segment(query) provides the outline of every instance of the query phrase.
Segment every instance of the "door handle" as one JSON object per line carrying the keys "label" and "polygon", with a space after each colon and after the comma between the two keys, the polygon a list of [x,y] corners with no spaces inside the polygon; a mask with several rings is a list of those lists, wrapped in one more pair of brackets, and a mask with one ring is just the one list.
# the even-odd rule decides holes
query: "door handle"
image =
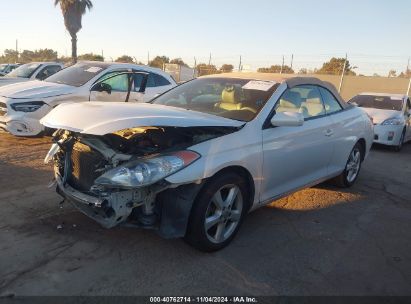
{"label": "door handle", "polygon": [[325,136],[329,137],[333,135],[334,134],[332,130],[331,129],[327,129],[325,132]]}

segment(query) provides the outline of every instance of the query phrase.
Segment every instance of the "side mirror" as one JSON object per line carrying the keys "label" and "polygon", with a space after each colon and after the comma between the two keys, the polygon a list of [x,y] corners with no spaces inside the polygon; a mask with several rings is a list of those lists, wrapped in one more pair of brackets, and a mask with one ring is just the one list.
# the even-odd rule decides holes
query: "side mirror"
{"label": "side mirror", "polygon": [[274,126],[278,127],[285,126],[289,127],[296,126],[302,126],[304,122],[304,117],[301,113],[293,112],[278,112],[272,117],[271,121],[271,125]]}
{"label": "side mirror", "polygon": [[105,92],[109,94],[111,94],[112,90],[112,88],[109,84],[105,83],[97,83],[97,84],[93,86],[92,91]]}

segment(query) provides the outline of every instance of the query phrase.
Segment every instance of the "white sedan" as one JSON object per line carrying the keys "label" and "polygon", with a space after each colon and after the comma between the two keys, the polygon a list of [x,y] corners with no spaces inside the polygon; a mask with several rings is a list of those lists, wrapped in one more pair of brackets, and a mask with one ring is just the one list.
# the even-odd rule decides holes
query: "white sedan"
{"label": "white sedan", "polygon": [[34,80],[43,80],[64,68],[64,66],[62,63],[52,62],[34,62],[21,65],[2,77],[0,77],[0,87],[3,86],[17,83],[26,82]]}
{"label": "white sedan", "polygon": [[176,83],[170,75],[158,69],[131,64],[95,62],[82,62],[62,70],[43,81],[33,81],[0,87],[0,127],[17,136],[35,136],[46,130],[39,120],[55,107],[63,103],[89,100],[87,101],[145,102],[150,101],[153,97],[175,87]]}
{"label": "white sedan", "polygon": [[345,103],[332,85],[313,78],[300,78],[280,79],[268,74],[240,73],[201,78],[183,84],[157,97],[151,104],[81,103],[60,105],[41,121],[45,126],[59,129],[54,138],[55,143],[45,158],[46,163],[53,159],[58,193],[82,212],[108,228],[123,225],[155,229],[164,237],[183,237],[199,250],[210,251],[221,249],[233,239],[247,213],[300,189],[331,179],[340,186],[347,187],[353,185],[359,174],[362,162],[366,157],[373,142],[373,125],[364,110]]}
{"label": "white sedan", "polygon": [[396,151],[400,151],[404,143],[405,143],[411,140],[411,105],[410,98],[405,95],[377,93],[363,93],[352,98],[349,102],[362,108],[367,112],[372,119],[374,124],[374,141],[375,143],[393,146]]}
{"label": "white sedan", "polygon": [[3,76],[4,76],[9,73],[21,65],[19,64],[0,64],[0,77]]}

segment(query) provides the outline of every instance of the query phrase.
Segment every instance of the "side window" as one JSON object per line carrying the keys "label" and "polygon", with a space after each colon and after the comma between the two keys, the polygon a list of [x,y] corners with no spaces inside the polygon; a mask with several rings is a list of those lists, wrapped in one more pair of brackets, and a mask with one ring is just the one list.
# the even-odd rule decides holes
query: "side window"
{"label": "side window", "polygon": [[303,114],[305,119],[309,119],[325,115],[325,112],[320,93],[318,87],[309,85],[302,86],[298,86],[291,89],[286,90],[278,102],[275,108],[276,112],[297,112]]}
{"label": "side window", "polygon": [[128,90],[128,74],[120,74],[116,76],[113,76],[118,73],[120,72],[115,72],[113,73],[109,73],[104,76],[104,80],[103,80],[99,82],[104,83],[110,85],[112,89],[112,91],[123,92],[127,92]]}
{"label": "side window", "polygon": [[45,67],[37,74],[36,79],[43,80],[61,70],[61,67],[59,66],[53,65],[55,66],[47,66]]}
{"label": "side window", "polygon": [[165,78],[157,74],[153,74],[156,86],[163,86],[170,85],[170,82]]}
{"label": "side window", "polygon": [[321,96],[322,94],[324,104],[326,111],[327,114],[331,114],[342,110],[342,108],[338,101],[336,99],[331,92],[324,88],[321,88],[320,86]]}
{"label": "side window", "polygon": [[[139,91],[140,88],[144,77],[142,74],[134,74],[134,89],[135,91]],[[146,88],[147,87],[154,87],[156,86],[154,74],[150,73],[149,74],[147,80]]]}

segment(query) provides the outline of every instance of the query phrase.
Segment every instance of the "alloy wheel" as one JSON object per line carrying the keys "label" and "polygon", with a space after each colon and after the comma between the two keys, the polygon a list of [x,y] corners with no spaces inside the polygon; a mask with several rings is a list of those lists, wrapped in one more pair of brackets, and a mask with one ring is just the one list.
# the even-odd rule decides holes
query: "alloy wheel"
{"label": "alloy wheel", "polygon": [[240,189],[237,185],[231,184],[222,187],[212,196],[207,209],[205,217],[204,226],[207,237],[212,243],[221,243],[228,239],[234,232],[240,221],[243,209],[243,198]]}
{"label": "alloy wheel", "polygon": [[358,174],[360,168],[361,162],[361,153],[358,148],[354,148],[349,157],[346,167],[347,176],[347,180],[350,184],[351,183],[355,180]]}

